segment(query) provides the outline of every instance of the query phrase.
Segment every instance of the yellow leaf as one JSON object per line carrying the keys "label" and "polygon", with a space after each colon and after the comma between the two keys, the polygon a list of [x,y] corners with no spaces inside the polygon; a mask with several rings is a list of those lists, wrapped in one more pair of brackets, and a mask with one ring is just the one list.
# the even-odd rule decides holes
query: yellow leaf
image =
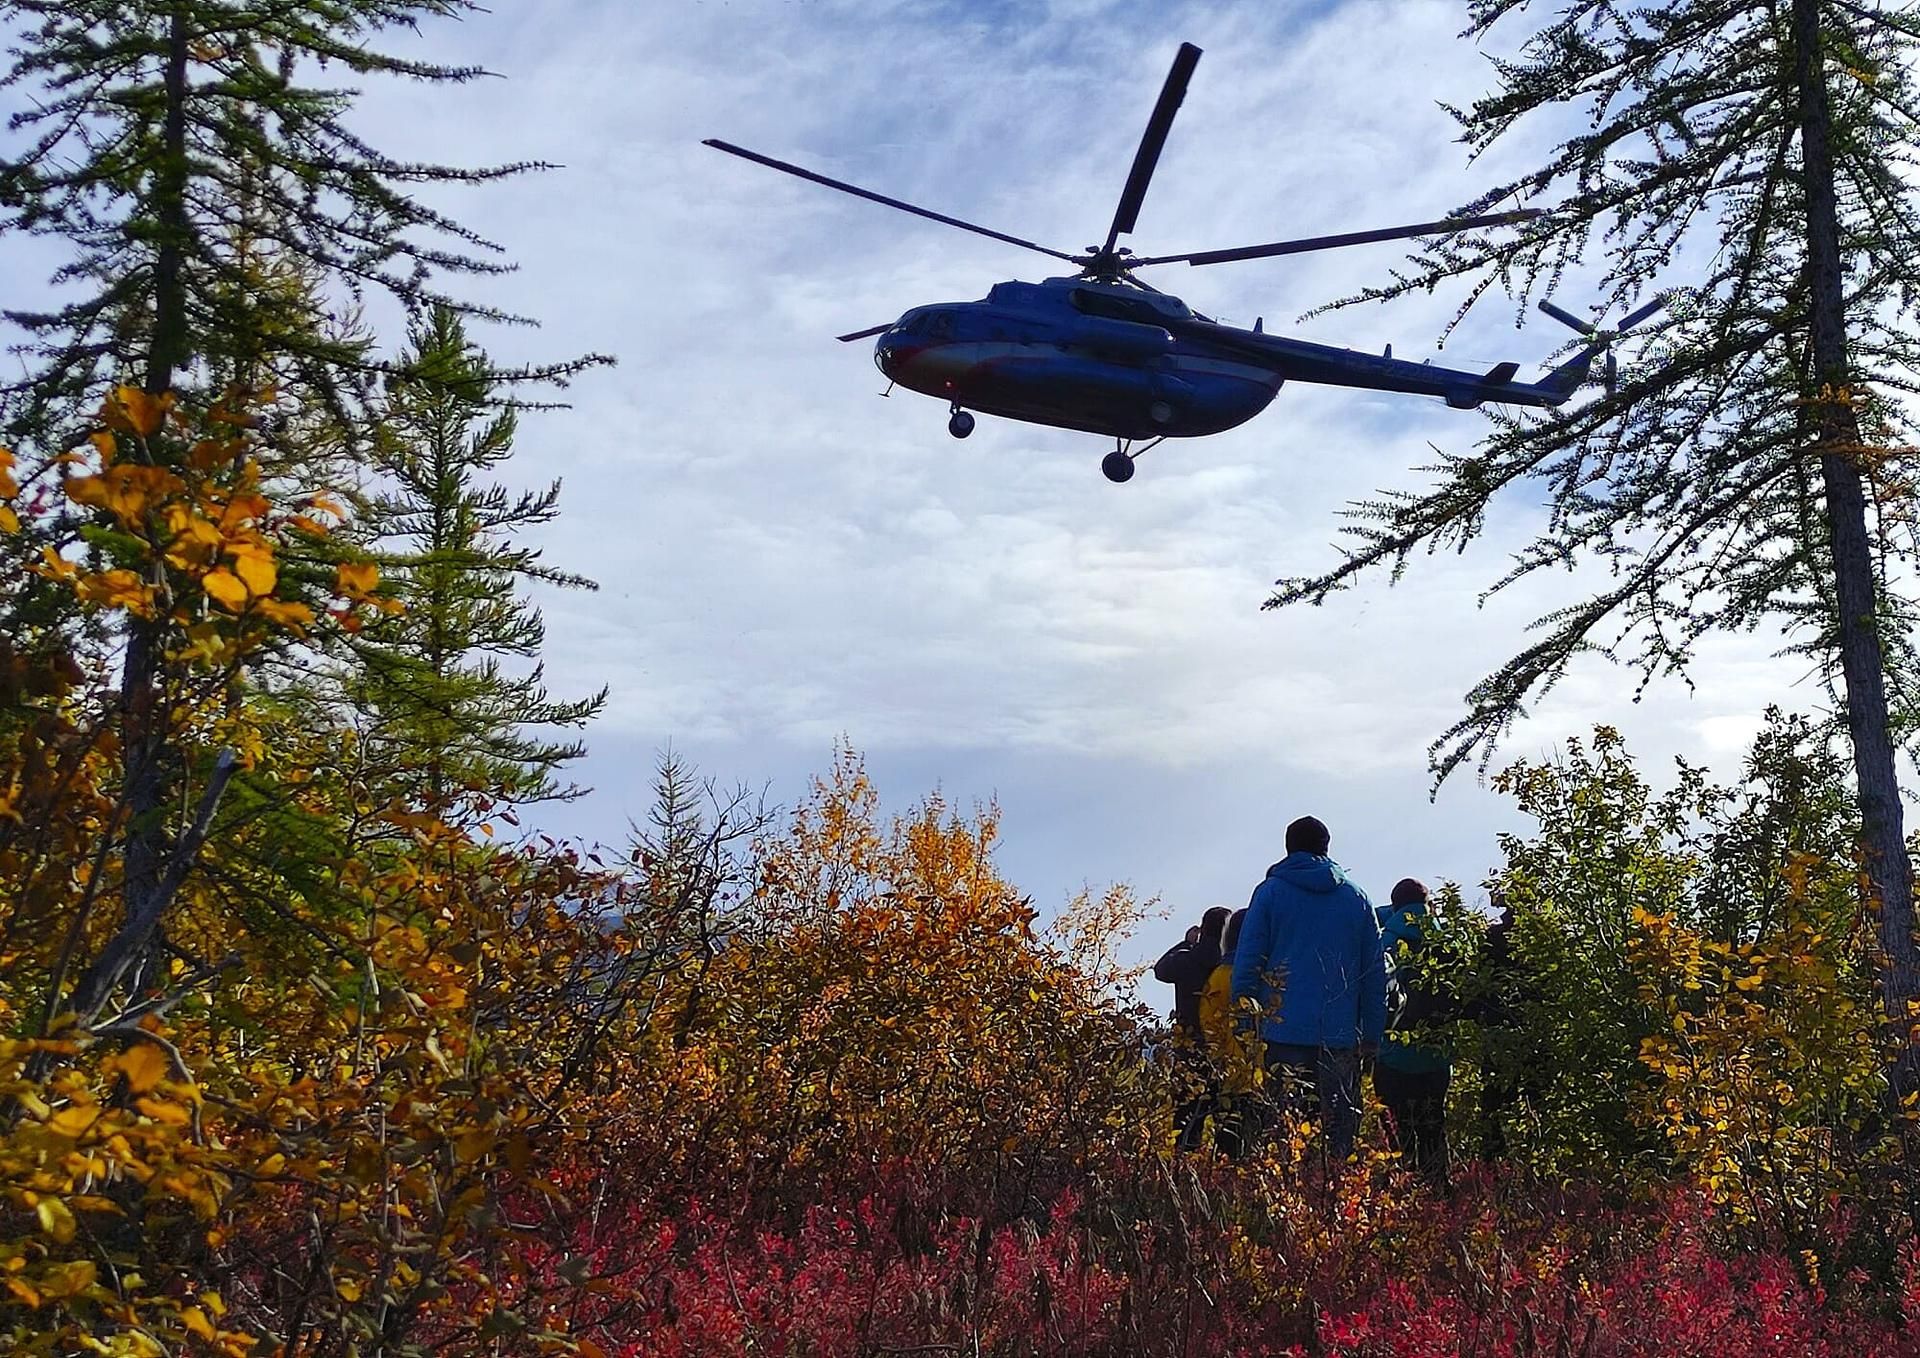
{"label": "yellow leaf", "polygon": [[38,1280],[43,1295],[57,1299],[74,1297],[93,1286],[97,1279],[96,1265],[91,1260],[77,1260],[62,1264],[47,1266]]}
{"label": "yellow leaf", "polygon": [[202,439],[193,444],[189,450],[189,461],[195,468],[210,469],[233,460],[244,452],[246,445],[241,439]]}
{"label": "yellow leaf", "polygon": [[115,456],[117,448],[117,443],[113,434],[106,431],[96,431],[88,436],[88,440],[100,455],[103,466],[111,463]]}
{"label": "yellow leaf", "polygon": [[489,1129],[483,1127],[469,1128],[458,1137],[455,1146],[456,1157],[463,1162],[469,1162],[477,1159],[488,1151],[494,1145],[495,1137]]}
{"label": "yellow leaf", "polygon": [[357,1302],[361,1298],[363,1291],[362,1283],[356,1279],[346,1278],[336,1279],[335,1288],[338,1295],[344,1300],[350,1302]]}
{"label": "yellow leaf", "polygon": [[202,587],[209,597],[228,610],[234,612],[243,611],[248,601],[247,587],[238,576],[224,567],[207,574],[202,580]]}
{"label": "yellow leaf", "polygon": [[169,392],[157,397],[136,386],[122,384],[115,388],[114,401],[119,408],[117,412],[141,437],[150,437],[159,431],[168,411],[174,403],[174,396]]}
{"label": "yellow leaf", "polygon": [[143,1094],[153,1089],[170,1072],[170,1061],[157,1045],[144,1041],[136,1044],[118,1058],[117,1065],[128,1082],[129,1090],[136,1094]]}
{"label": "yellow leaf", "polygon": [[48,1197],[40,1200],[36,1207],[36,1214],[43,1230],[58,1242],[63,1244],[72,1241],[76,1230],[76,1221],[70,1209],[60,1199]]}
{"label": "yellow leaf", "polygon": [[72,580],[78,573],[78,565],[60,554],[51,546],[43,546],[41,550],[41,558],[35,569],[37,573],[54,580]]}
{"label": "yellow leaf", "polygon": [[75,582],[75,593],[82,601],[120,608],[141,616],[147,616],[151,613],[152,593],[146,583],[131,570],[120,568],[104,572],[84,575]]}
{"label": "yellow leaf", "polygon": [[216,1339],[216,1331],[204,1310],[197,1306],[185,1308],[181,1314],[181,1321],[186,1330],[198,1337],[210,1341]]}
{"label": "yellow leaf", "polygon": [[19,520],[14,510],[6,505],[0,505],[0,532],[15,533],[19,531]]}
{"label": "yellow leaf", "polygon": [[336,593],[347,598],[358,600],[367,598],[377,586],[379,575],[378,566],[372,563],[342,563],[336,567]]}
{"label": "yellow leaf", "polygon": [[93,1107],[68,1107],[60,1110],[47,1120],[47,1127],[57,1135],[76,1140],[83,1136],[93,1128],[100,1114]]}
{"label": "yellow leaf", "polygon": [[267,620],[297,632],[313,621],[313,610],[304,604],[273,599],[263,599],[258,604],[257,611],[260,616]]}
{"label": "yellow leaf", "polygon": [[141,1098],[136,1101],[135,1105],[138,1110],[157,1121],[174,1125],[186,1125],[190,1119],[189,1111],[177,1104],[150,1098]]}
{"label": "yellow leaf", "polygon": [[255,554],[236,554],[233,570],[252,595],[262,596],[272,593],[277,577],[277,570],[270,558]]}
{"label": "yellow leaf", "polygon": [[526,1170],[531,1159],[531,1146],[527,1136],[523,1132],[508,1139],[504,1146],[505,1157],[510,1168],[516,1173],[522,1173]]}

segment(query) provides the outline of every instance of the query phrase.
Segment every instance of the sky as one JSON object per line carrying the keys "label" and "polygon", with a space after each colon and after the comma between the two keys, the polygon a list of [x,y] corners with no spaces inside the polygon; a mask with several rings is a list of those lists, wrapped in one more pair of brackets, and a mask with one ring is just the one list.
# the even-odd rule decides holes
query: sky
{"label": "sky", "polygon": [[[996,799],[1005,818],[1001,866],[1043,908],[1119,879],[1171,912],[1137,946],[1153,954],[1210,904],[1243,904],[1295,816],[1312,812],[1332,827],[1334,856],[1379,900],[1400,876],[1459,880],[1473,899],[1517,815],[1468,771],[1431,795],[1425,748],[1459,716],[1463,691],[1521,646],[1528,621],[1584,591],[1579,575],[1544,578],[1480,604],[1542,512],[1523,497],[1501,505],[1466,556],[1422,559],[1397,587],[1380,580],[1310,610],[1262,612],[1271,582],[1334,562],[1343,505],[1385,487],[1416,487],[1431,448],[1469,449],[1485,421],[1424,398],[1295,385],[1240,430],[1154,449],[1124,487],[1101,477],[1102,439],[985,417],[964,444],[949,438],[942,404],[901,390],[884,399],[869,345],[832,340],[925,303],[977,298],[999,279],[1045,277],[1052,261],[791,179],[700,146],[710,136],[1070,251],[1101,238],[1173,51],[1185,39],[1205,49],[1130,243],[1145,255],[1433,219],[1542,148],[1546,133],[1472,166],[1445,110],[1490,88],[1488,52],[1457,38],[1463,7],[1435,0],[1251,3],[677,3],[541,0],[424,26],[413,50],[499,74],[461,87],[374,86],[355,124],[392,155],[462,163],[546,160],[559,168],[435,198],[519,263],[516,274],[469,291],[543,325],[475,332],[502,361],[616,354],[566,393],[572,407],[524,419],[510,477],[564,480],[561,520],[541,540],[550,563],[599,580],[598,593],[544,594],[549,687],[561,697],[610,688],[579,776],[594,793],[530,817],[543,830],[618,843],[646,809],[654,759],[668,745],[722,784],[746,783],[791,806],[843,739],[863,754],[885,798],[900,809],[935,787],[957,806]],[[1423,297],[1294,322],[1307,309],[1384,278],[1402,250],[1376,246],[1218,267],[1166,266],[1151,277],[1209,315],[1327,342],[1476,367],[1511,358],[1531,376],[1566,332],[1493,303],[1434,350],[1458,296]],[[1813,707],[1819,687],[1764,634],[1704,645],[1693,688],[1668,683],[1635,704],[1633,676],[1597,660],[1576,669],[1498,759],[1536,757],[1598,721],[1620,726],[1654,778],[1679,754],[1731,773],[1765,703]]]}

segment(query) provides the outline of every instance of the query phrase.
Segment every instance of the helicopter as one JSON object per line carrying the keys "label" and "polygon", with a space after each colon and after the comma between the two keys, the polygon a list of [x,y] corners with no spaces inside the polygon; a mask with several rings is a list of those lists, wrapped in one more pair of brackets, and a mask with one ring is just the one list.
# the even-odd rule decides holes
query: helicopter
{"label": "helicopter", "polygon": [[1362,352],[1266,333],[1261,319],[1249,330],[1223,324],[1134,276],[1137,269],[1167,264],[1209,265],[1512,224],[1541,214],[1526,209],[1226,249],[1142,257],[1117,242],[1131,232],[1202,49],[1182,43],[1152,111],[1103,244],[1072,254],[906,202],[713,138],[702,144],[820,185],[1072,264],[1078,272],[1034,282],[995,283],[983,300],[918,306],[887,323],[837,336],[843,343],[876,337],[874,361],[889,382],[949,403],[949,434],[963,440],[975,430],[975,412],[1113,437],[1116,446],[1100,463],[1105,477],[1117,483],[1132,479],[1137,458],[1166,439],[1204,436],[1235,428],[1267,408],[1287,380],[1435,396],[1454,409],[1474,409],[1487,402],[1540,407],[1561,405],[1587,382],[1594,359],[1606,352],[1608,386],[1614,373],[1611,343],[1664,305],[1658,297],[1606,331],[1542,300],[1542,311],[1581,333],[1588,343],[1535,382],[1519,381],[1517,362],[1471,371]]}

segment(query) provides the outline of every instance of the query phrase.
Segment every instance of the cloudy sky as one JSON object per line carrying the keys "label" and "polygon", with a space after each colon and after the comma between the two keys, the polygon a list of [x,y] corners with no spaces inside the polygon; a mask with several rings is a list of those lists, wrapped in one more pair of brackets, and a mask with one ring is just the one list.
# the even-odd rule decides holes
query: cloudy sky
{"label": "cloudy sky", "polygon": [[[398,154],[463,162],[549,159],[565,168],[444,199],[521,264],[487,299],[540,317],[543,329],[480,335],[505,360],[605,350],[621,362],[576,384],[572,409],[524,421],[515,475],[565,478],[564,518],[546,541],[552,562],[599,579],[600,592],[544,598],[554,691],[612,690],[584,771],[592,797],[542,814],[543,828],[618,841],[645,808],[654,754],[669,742],[710,774],[793,802],[842,736],[864,753],[886,796],[902,804],[936,785],[957,803],[996,797],[1006,814],[1005,868],[1045,906],[1083,884],[1127,879],[1186,919],[1213,902],[1242,903],[1295,815],[1313,811],[1333,826],[1335,853],[1377,897],[1401,875],[1479,883],[1514,816],[1468,775],[1430,801],[1425,746],[1457,716],[1461,692],[1516,648],[1528,620],[1582,588],[1565,576],[1477,605],[1539,513],[1522,499],[1504,505],[1478,549],[1308,611],[1262,613],[1270,581],[1329,563],[1343,503],[1381,487],[1414,485],[1429,442],[1462,450],[1480,437],[1482,418],[1424,399],[1295,386],[1241,430],[1154,450],[1125,487],[1100,477],[1100,439],[987,418],[964,445],[948,438],[941,404],[900,390],[886,400],[868,348],[831,339],[922,303],[979,297],[994,280],[1043,277],[1050,261],[793,180],[700,146],[711,135],[1032,239],[1076,250],[1103,234],[1150,106],[1180,40],[1206,49],[1131,241],[1139,253],[1167,253],[1428,219],[1468,199],[1501,165],[1469,166],[1440,102],[1466,102],[1488,86],[1487,53],[1455,37],[1465,20],[1453,0],[1244,3],[629,3],[625,0],[501,0],[494,12],[424,30],[421,49],[504,77],[457,88],[372,89],[360,118],[371,139]],[[1633,706],[1631,677],[1598,663],[1577,672],[1509,746],[1527,756],[1598,720],[1622,725],[1649,768],[1682,753],[1730,769],[1764,702],[1814,703],[1818,693],[1763,637],[1706,648],[1693,693],[1672,685]],[[1293,323],[1305,309],[1382,277],[1401,253],[1386,246],[1153,275],[1203,312],[1327,342],[1427,357],[1456,298],[1439,296]],[[1496,304],[1448,341],[1443,358],[1466,365],[1543,359],[1565,332]]]}

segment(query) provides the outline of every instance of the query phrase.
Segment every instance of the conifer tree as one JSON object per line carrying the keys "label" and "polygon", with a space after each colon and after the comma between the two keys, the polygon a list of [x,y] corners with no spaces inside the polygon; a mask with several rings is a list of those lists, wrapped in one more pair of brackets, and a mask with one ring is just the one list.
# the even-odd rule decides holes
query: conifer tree
{"label": "conifer tree", "polygon": [[[1867,872],[1880,910],[1882,996],[1908,1084],[1917,1076],[1907,1008],[1920,994],[1912,888],[1895,767],[1896,743],[1911,736],[1912,611],[1893,586],[1914,559],[1910,397],[1920,355],[1920,201],[1910,174],[1920,137],[1920,97],[1911,74],[1920,36],[1914,5],[1873,0],[1570,0],[1510,58],[1496,60],[1497,90],[1456,114],[1476,155],[1522,128],[1573,121],[1578,129],[1539,168],[1492,188],[1470,211],[1506,203],[1547,209],[1517,226],[1434,244],[1393,279],[1348,303],[1466,280],[1472,301],[1501,286],[1525,306],[1584,268],[1596,273],[1607,316],[1669,289],[1641,359],[1595,399],[1539,417],[1494,414],[1495,430],[1473,453],[1443,454],[1428,490],[1390,493],[1355,506],[1357,544],[1326,574],[1280,581],[1269,607],[1318,601],[1375,567],[1399,576],[1416,552],[1462,549],[1482,532],[1491,500],[1509,487],[1549,501],[1545,523],[1491,590],[1583,561],[1607,568],[1602,589],[1539,620],[1540,638],[1469,692],[1467,713],[1432,750],[1439,776],[1491,748],[1580,653],[1599,652],[1635,665],[1644,682],[1685,671],[1703,636],[1781,623],[1832,679],[1851,742]],[[1472,0],[1468,38],[1488,39],[1524,0]]]}
{"label": "conifer tree", "polygon": [[[161,408],[175,397],[208,406],[229,383],[275,393],[262,461],[286,451],[276,432],[284,415],[324,409],[345,452],[366,449],[371,382],[384,368],[347,325],[332,322],[368,293],[386,292],[415,313],[436,302],[487,316],[490,309],[452,302],[436,279],[503,271],[495,247],[413,196],[420,185],[481,182],[537,168],[527,163],[468,169],[401,161],[380,152],[347,124],[355,97],[339,76],[461,84],[485,73],[383,53],[372,45],[387,33],[476,8],[466,0],[297,0],[260,6],[232,0],[13,0],[6,86],[17,103],[0,169],[0,229],[54,239],[64,252],[44,305],[0,312],[23,339],[24,376],[0,384],[0,433],[18,454],[18,480],[32,488],[59,474],[61,456],[90,432],[102,399],[118,382],[141,390]],[[180,739],[181,683],[167,620],[134,616],[102,655],[118,654],[120,889],[126,938],[152,938],[235,765]],[[112,558],[114,541],[97,523],[50,513],[21,550],[86,548]],[[136,455],[161,469],[184,465],[191,444],[163,425]],[[561,380],[598,357],[495,376],[502,381]],[[117,982],[104,957],[75,986],[91,1002]],[[263,251],[294,276],[298,286],[260,286]],[[167,564],[147,561],[144,585],[168,593]]]}
{"label": "conifer tree", "polygon": [[583,753],[579,742],[545,740],[528,728],[575,728],[587,722],[604,703],[606,691],[576,701],[555,701],[544,689],[539,658],[544,632],[541,613],[518,592],[527,581],[571,589],[595,589],[594,582],[547,565],[520,535],[554,519],[561,483],[517,495],[483,478],[512,453],[518,413],[500,404],[486,356],[470,342],[456,312],[438,305],[410,331],[410,346],[390,380],[377,447],[381,488],[370,497],[361,532],[378,563],[386,591],[401,609],[355,639],[355,670],[346,683],[354,720],[363,723],[372,764],[388,770],[392,793],[414,804],[449,810],[464,799],[522,802],[578,793],[555,782],[556,769]]}

